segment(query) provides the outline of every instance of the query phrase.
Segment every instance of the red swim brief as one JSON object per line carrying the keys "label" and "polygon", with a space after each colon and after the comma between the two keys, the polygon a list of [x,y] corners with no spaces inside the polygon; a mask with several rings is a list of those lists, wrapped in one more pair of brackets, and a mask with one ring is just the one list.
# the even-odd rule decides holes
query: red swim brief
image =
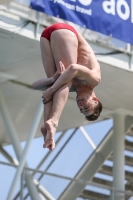
{"label": "red swim brief", "polygon": [[72,31],[74,34],[75,32],[75,34],[78,38],[78,33],[77,32],[71,25],[63,23],[58,23],[54,24],[50,26],[45,29],[44,30],[41,35],[41,37],[43,37],[50,41],[50,38],[53,31],[61,29],[66,29]]}

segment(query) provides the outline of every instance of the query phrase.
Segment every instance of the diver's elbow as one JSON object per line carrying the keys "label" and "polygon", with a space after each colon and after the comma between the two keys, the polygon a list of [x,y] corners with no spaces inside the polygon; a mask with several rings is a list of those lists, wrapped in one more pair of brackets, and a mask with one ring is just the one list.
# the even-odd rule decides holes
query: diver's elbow
{"label": "diver's elbow", "polygon": [[98,85],[101,81],[101,77],[100,76],[97,80]]}
{"label": "diver's elbow", "polygon": [[99,85],[101,81],[101,77],[97,77],[95,80],[95,86]]}
{"label": "diver's elbow", "polygon": [[31,86],[35,91],[37,89],[36,84],[36,82],[35,82],[34,83],[33,82]]}

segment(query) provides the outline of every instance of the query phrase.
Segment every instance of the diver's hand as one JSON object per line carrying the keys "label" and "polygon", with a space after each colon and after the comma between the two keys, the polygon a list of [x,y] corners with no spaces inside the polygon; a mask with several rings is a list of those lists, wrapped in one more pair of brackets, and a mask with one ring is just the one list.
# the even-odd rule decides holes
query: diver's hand
{"label": "diver's hand", "polygon": [[59,62],[58,68],[54,75],[53,74],[54,83],[58,78],[65,70],[65,68],[63,64],[61,65]]}
{"label": "diver's hand", "polygon": [[48,103],[51,99],[52,100],[54,94],[54,90],[53,92],[52,88],[48,88],[47,90],[43,92],[42,98],[43,104],[44,104]]}

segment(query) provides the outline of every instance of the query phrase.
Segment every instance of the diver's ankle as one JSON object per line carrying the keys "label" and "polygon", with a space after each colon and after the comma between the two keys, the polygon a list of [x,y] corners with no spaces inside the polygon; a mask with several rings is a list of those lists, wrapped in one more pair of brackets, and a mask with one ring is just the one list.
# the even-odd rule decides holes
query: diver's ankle
{"label": "diver's ankle", "polygon": [[51,119],[50,119],[54,128],[57,128],[58,126],[58,124],[55,120]]}

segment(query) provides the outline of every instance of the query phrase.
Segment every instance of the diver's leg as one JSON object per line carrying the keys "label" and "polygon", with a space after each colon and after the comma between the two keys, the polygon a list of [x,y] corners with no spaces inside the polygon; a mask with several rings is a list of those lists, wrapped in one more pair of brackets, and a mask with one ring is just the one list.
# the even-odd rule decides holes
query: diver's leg
{"label": "diver's leg", "polygon": [[51,144],[51,149],[52,151],[55,147],[55,143],[53,142],[54,140],[54,135],[56,131],[56,129],[58,126],[59,121],[60,117],[65,105],[68,98],[69,90],[71,86],[71,83],[68,83],[63,86],[54,94],[53,99],[53,103],[51,112],[50,119],[45,122],[45,128],[47,129],[47,133],[45,142],[44,147],[48,147],[51,143],[52,145]]}
{"label": "diver's leg", "polygon": [[[59,66],[59,61],[62,61],[65,65],[66,69],[70,64],[75,63],[77,63],[77,50],[78,44],[76,36],[74,34],[70,34],[70,37],[67,38],[68,39],[66,42],[66,38],[61,37],[60,36],[62,35],[58,35],[59,31],[61,34],[61,29],[57,31],[54,31],[51,36],[51,47],[54,59],[57,67]],[[52,144],[52,143],[57,126],[58,126],[59,120],[60,117],[67,100],[69,92],[69,88],[70,88],[72,83],[70,82],[63,86],[54,94],[53,99],[53,103],[51,113],[49,120],[46,121],[45,126],[47,130],[47,134],[44,146],[46,147],[50,145],[48,144]],[[63,28],[63,36],[65,31],[67,35],[70,33],[68,30],[64,30]],[[55,45],[55,41],[57,41],[57,45]],[[52,146],[52,149],[54,149],[54,146]]]}
{"label": "diver's leg", "polygon": [[[44,68],[46,74],[48,78],[52,77],[55,73],[56,69],[54,59],[52,53],[50,44],[49,40],[48,40],[45,38],[41,37],[40,40],[41,55]],[[45,103],[44,110],[44,125],[41,127],[41,131],[44,137],[44,141],[45,143],[45,139],[46,137],[47,131],[45,127],[45,122],[49,119],[51,110],[52,108],[52,104],[53,102],[51,101],[46,104]]]}

